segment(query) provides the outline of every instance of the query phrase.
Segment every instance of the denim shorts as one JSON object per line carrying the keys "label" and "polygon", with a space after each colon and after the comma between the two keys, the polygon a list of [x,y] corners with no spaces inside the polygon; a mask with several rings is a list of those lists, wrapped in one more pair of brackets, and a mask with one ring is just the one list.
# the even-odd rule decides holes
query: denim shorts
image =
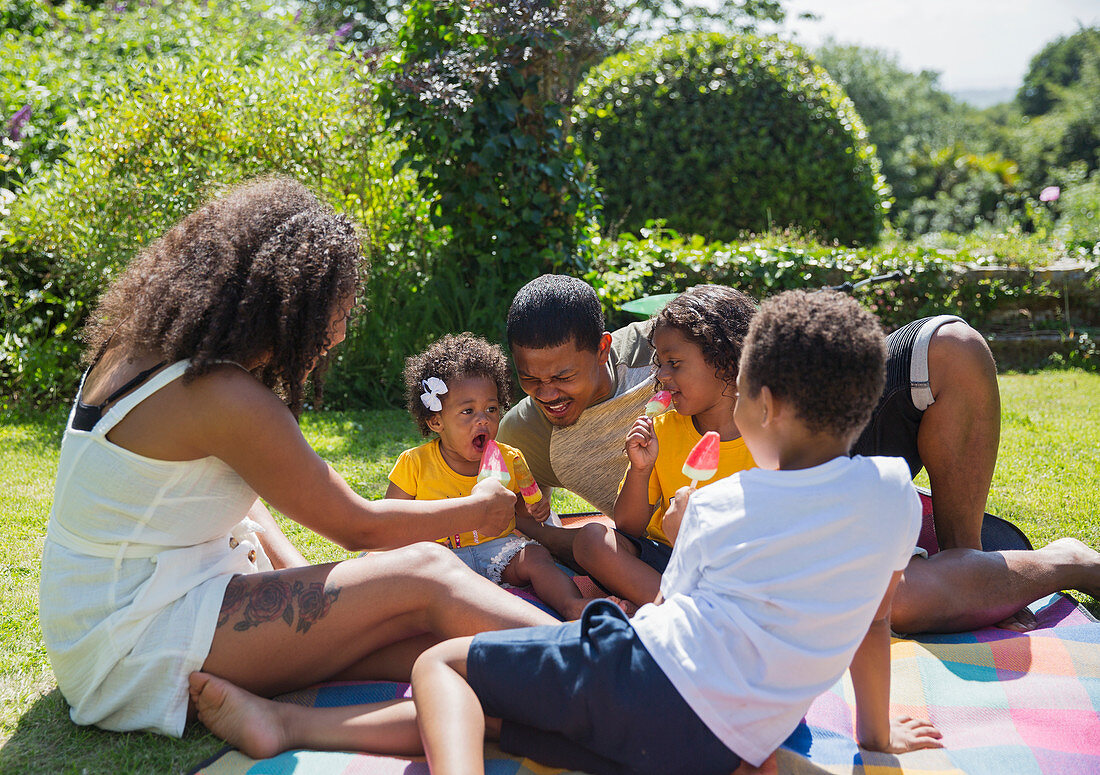
{"label": "denim shorts", "polygon": [[499,748],[514,755],[525,756],[546,765],[601,775],[635,773],[685,774],[730,773],[738,767],[741,759],[718,739],[687,704],[644,647],[625,615],[617,606],[602,598],[588,604],[579,620],[563,624],[484,633],[475,636],[467,655],[467,678],[488,716],[502,718]]}
{"label": "denim shorts", "polygon": [[458,558],[475,572],[499,585],[502,584],[501,575],[512,560],[525,546],[537,542],[512,534],[480,543],[467,545],[452,550]]}

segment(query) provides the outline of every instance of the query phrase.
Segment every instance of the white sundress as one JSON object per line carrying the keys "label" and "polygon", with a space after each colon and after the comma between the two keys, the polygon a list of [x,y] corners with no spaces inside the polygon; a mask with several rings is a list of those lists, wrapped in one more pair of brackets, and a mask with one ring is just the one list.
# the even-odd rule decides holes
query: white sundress
{"label": "white sundress", "polygon": [[[167,366],[113,405],[90,431],[74,430],[71,412],[63,438],[54,498],[43,553],[40,589],[40,618],[47,652],[60,689],[71,706],[72,721],[113,730],[149,730],[179,737],[186,722],[188,674],[201,667],[209,651],[226,586],[234,575],[271,567],[254,536],[243,536],[246,515],[258,495],[228,465],[213,457],[189,461],[164,461],[141,456],[107,441],[108,432],[145,398],[184,374],[188,360]],[[242,538],[231,547],[231,533]]]}

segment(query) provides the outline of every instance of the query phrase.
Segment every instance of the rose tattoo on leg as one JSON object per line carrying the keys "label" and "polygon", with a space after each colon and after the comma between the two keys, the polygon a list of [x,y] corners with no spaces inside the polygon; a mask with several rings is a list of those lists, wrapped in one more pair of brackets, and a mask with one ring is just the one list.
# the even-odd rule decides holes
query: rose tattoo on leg
{"label": "rose tattoo on leg", "polygon": [[[282,619],[288,626],[294,626],[296,632],[306,633],[313,624],[326,615],[339,596],[341,588],[317,582],[306,584],[300,581],[289,582],[277,577],[261,580],[249,593],[244,576],[238,576],[233,579],[227,587],[218,621],[219,627],[227,623],[233,613],[243,606],[241,617],[233,626],[236,631],[245,631],[266,622]],[[295,625],[295,608],[297,608],[297,621]]]}

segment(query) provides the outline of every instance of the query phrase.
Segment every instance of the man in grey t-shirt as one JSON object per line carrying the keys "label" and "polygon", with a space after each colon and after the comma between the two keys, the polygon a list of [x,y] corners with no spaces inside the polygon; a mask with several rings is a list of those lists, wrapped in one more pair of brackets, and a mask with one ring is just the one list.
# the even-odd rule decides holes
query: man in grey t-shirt
{"label": "man in grey t-shirt", "polygon": [[[648,341],[649,322],[634,323],[613,333],[605,332],[602,309],[594,290],[581,280],[563,275],[543,275],[519,289],[508,314],[508,341],[525,397],[502,418],[496,440],[522,450],[536,480],[548,495],[552,487],[564,487],[606,514],[611,514],[627,461],[623,451],[626,433],[654,391],[651,345]],[[560,559],[572,562],[572,531],[526,524],[521,529],[549,547]]]}

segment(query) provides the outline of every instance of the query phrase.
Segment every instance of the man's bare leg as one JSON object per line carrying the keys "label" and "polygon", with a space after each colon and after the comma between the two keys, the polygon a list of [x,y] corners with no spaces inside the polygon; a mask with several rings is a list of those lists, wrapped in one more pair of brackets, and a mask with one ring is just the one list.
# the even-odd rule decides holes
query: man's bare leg
{"label": "man's bare leg", "polygon": [[[997,624],[1037,599],[1061,590],[1074,589],[1096,597],[1100,596],[1100,554],[1076,539],[1064,537],[1036,551],[983,552],[969,549],[950,549],[939,552],[928,559],[916,557],[911,560],[896,593],[891,619],[894,631],[907,633],[928,632],[959,632]],[[1015,629],[1032,629],[1025,624],[1008,627]]]}
{"label": "man's bare leg", "polygon": [[981,549],[981,527],[998,451],[1000,423],[1000,400],[995,366],[992,355],[983,337],[971,327],[960,321],[942,325],[931,338],[928,355],[930,387],[935,400],[922,417],[917,437],[918,450],[929,476],[937,538],[941,549],[965,548]]}

